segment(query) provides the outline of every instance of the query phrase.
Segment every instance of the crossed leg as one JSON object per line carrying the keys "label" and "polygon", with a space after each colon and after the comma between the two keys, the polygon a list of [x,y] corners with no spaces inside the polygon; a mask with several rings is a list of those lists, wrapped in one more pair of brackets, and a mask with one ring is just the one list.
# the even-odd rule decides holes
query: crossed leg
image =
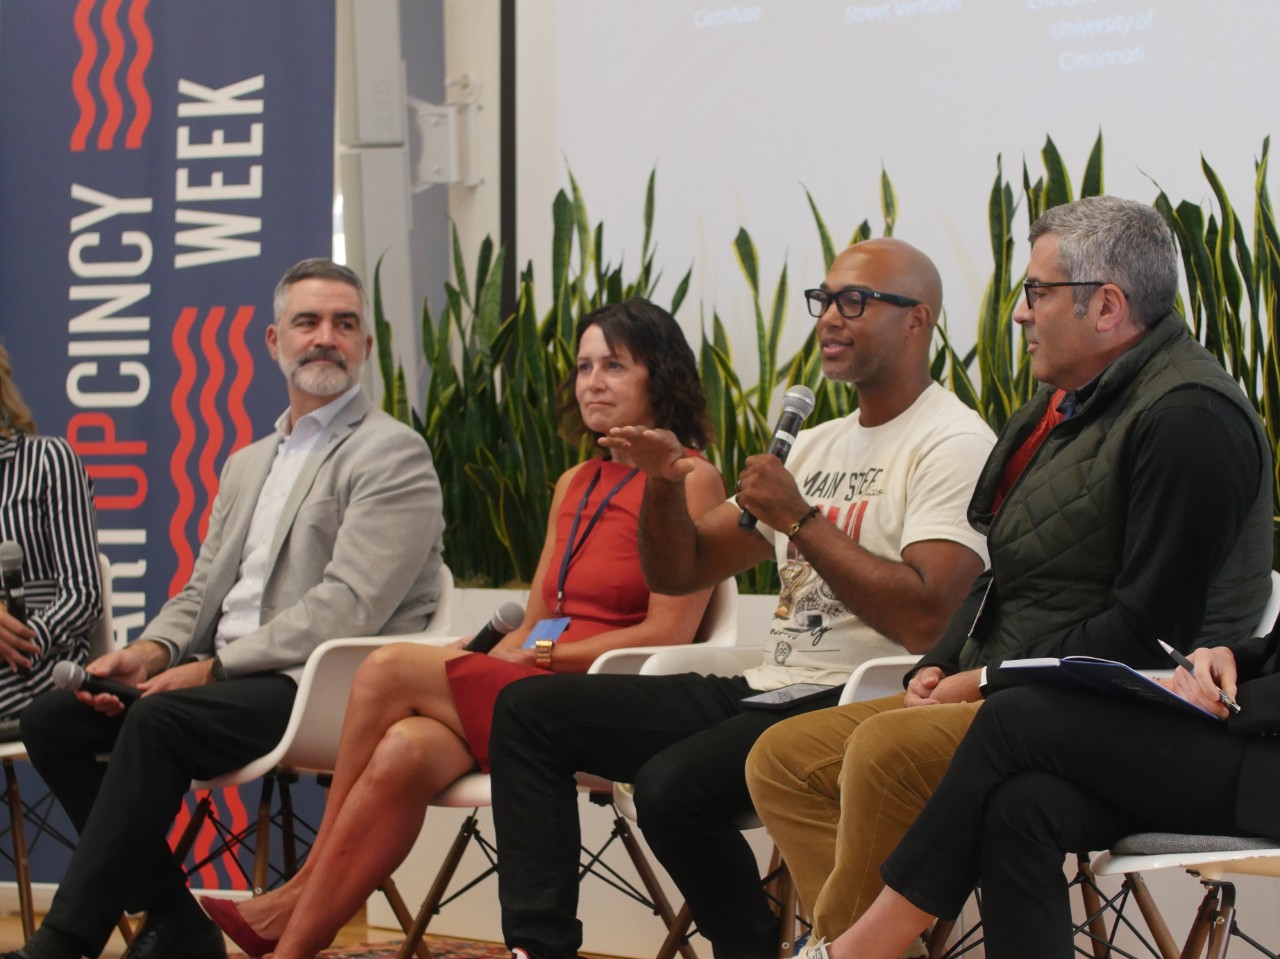
{"label": "crossed leg", "polygon": [[431,799],[477,764],[468,749],[445,669],[448,660],[467,654],[457,649],[398,642],[375,650],[356,673],[342,732],[337,763],[321,826],[309,857],[300,871],[279,889],[240,904],[241,917],[265,940],[280,939],[273,955],[278,959],[309,959],[326,946],[372,892],[407,855],[419,833]]}

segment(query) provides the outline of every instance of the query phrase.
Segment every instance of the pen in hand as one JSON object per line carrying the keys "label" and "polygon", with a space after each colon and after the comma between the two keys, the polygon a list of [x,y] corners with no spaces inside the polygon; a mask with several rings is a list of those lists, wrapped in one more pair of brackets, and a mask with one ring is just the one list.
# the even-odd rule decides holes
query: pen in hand
{"label": "pen in hand", "polygon": [[[1158,640],[1160,645],[1174,661],[1191,675],[1195,676],[1195,668],[1191,661],[1165,641]],[[1217,692],[1219,700],[1232,714],[1238,714],[1241,710],[1240,706],[1224,691],[1218,688]]]}

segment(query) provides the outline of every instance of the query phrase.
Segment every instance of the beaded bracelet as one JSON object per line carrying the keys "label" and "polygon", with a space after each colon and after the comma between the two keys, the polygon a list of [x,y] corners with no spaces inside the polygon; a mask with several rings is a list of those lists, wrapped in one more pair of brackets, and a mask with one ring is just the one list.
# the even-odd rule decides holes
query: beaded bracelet
{"label": "beaded bracelet", "polygon": [[807,521],[819,513],[820,507],[814,504],[806,513],[791,525],[786,534],[788,538],[793,538]]}

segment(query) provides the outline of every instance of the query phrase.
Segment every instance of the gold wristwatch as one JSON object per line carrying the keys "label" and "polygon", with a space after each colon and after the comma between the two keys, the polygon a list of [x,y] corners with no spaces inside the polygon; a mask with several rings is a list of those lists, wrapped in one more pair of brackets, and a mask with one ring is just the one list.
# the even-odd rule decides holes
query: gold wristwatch
{"label": "gold wristwatch", "polygon": [[552,651],[554,647],[554,640],[550,639],[538,639],[535,643],[535,664],[538,668],[543,669],[550,670],[552,661]]}

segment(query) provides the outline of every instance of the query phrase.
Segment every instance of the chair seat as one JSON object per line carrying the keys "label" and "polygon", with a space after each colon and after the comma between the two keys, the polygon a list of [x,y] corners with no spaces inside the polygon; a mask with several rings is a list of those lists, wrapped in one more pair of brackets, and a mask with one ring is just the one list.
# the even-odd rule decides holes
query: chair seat
{"label": "chair seat", "polygon": [[1204,878],[1216,878],[1231,872],[1265,876],[1280,876],[1280,846],[1272,839],[1253,837],[1219,836],[1161,833],[1141,833],[1122,838],[1110,851],[1095,857],[1091,868],[1096,875],[1111,875],[1165,868],[1182,868],[1199,873]]}
{"label": "chair seat", "polygon": [[1261,850],[1275,851],[1277,844],[1273,839],[1254,837],[1178,834],[1174,833],[1150,832],[1127,836],[1116,843],[1112,850],[1114,855],[1146,855],[1249,852]]}
{"label": "chair seat", "polygon": [[432,806],[451,808],[470,808],[491,805],[491,778],[486,774],[477,772],[465,775],[436,796],[431,802]]}

